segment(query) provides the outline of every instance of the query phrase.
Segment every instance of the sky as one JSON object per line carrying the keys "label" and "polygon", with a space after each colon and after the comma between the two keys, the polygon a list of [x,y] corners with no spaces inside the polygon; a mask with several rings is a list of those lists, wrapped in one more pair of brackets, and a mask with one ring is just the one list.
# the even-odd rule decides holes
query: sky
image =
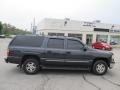
{"label": "sky", "polygon": [[32,21],[33,23],[33,19],[34,17],[36,21],[36,25],[38,23],[45,18],[55,18],[60,19],[69,18],[72,20],[76,20],[80,21],[80,20],[84,21],[88,21],[101,20],[101,22],[105,23],[120,24],[120,0],[0,0],[0,21],[2,21],[4,23],[8,23],[13,25],[21,29],[25,29],[30,30],[31,24]]}

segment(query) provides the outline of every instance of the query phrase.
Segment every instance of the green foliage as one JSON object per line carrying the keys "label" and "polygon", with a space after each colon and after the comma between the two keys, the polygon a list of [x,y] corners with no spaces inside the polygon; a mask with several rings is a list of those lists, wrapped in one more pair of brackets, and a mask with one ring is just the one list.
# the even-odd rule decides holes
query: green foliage
{"label": "green foliage", "polygon": [[2,34],[7,35],[5,36],[14,35],[20,35],[31,34],[31,32],[25,30],[19,29],[12,25],[4,23],[5,24],[1,24],[2,26]]}
{"label": "green foliage", "polygon": [[0,36],[2,33],[3,26],[1,22],[0,23]]}

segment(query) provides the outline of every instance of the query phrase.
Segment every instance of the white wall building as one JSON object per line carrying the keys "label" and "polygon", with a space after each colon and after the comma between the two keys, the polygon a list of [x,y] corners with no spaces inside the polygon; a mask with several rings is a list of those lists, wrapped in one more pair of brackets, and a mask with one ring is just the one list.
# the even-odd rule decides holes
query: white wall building
{"label": "white wall building", "polygon": [[36,34],[40,35],[44,35],[59,36],[63,36],[76,37],[81,39],[84,43],[89,44],[93,43],[97,41],[101,41],[106,42],[109,44],[120,44],[120,25],[112,24],[108,24],[102,23],[98,20],[91,22],[83,21],[79,21],[71,20],[67,18],[65,19],[45,19],[42,21],[37,25],[37,29]]}

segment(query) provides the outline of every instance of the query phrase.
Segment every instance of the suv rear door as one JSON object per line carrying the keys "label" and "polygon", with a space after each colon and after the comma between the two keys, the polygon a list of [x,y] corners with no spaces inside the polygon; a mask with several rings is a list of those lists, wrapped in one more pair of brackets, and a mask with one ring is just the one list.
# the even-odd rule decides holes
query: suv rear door
{"label": "suv rear door", "polygon": [[63,38],[48,38],[46,45],[45,54],[46,54],[45,57],[46,59],[44,63],[45,66],[52,66],[55,67],[53,66],[57,67],[64,66],[65,52],[65,48],[64,50],[65,43],[64,45],[65,41]]}
{"label": "suv rear door", "polygon": [[74,39],[76,40],[72,39],[66,39],[66,53],[65,66],[70,67],[83,67],[83,68],[87,66],[88,67],[89,62],[91,58],[91,55],[87,53],[88,52],[84,50],[84,46],[81,42],[81,41]]}

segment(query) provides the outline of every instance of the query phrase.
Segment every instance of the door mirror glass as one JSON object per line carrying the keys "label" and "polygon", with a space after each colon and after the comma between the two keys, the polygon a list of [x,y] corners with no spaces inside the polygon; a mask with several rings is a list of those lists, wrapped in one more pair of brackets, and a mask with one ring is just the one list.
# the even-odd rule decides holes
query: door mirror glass
{"label": "door mirror glass", "polygon": [[83,48],[84,51],[87,51],[88,47],[85,45]]}

